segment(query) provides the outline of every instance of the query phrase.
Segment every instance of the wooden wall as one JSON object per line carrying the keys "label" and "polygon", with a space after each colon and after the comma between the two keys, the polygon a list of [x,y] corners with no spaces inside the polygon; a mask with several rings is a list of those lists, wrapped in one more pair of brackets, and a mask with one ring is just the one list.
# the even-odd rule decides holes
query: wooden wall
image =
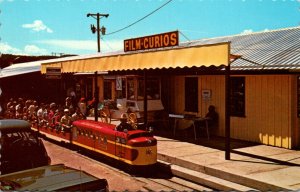
{"label": "wooden wall", "polygon": [[[191,113],[184,111],[184,105],[185,101],[184,94],[185,91],[184,82],[186,76],[176,76],[171,78],[171,82],[173,82],[171,89],[171,106],[170,108],[172,113],[185,114],[194,114],[198,116],[205,116],[208,111],[209,105],[214,105],[219,115],[219,129],[215,130],[216,134],[224,136],[225,130],[225,115],[224,117],[225,110],[224,97],[225,99],[224,75],[215,75],[213,76],[198,76],[198,95],[199,99],[198,106],[198,113]],[[211,99],[208,101],[203,101],[202,96],[202,89],[207,89],[211,90]]]}
{"label": "wooden wall", "polygon": [[[245,75],[245,88],[246,95],[245,99],[246,111],[245,117],[231,117],[231,137],[233,138],[261,143],[286,148],[291,148],[299,145],[299,135],[296,110],[296,104],[297,104],[295,87],[296,83],[296,77],[292,75]],[[199,82],[198,81],[199,110],[196,115],[201,116],[206,116],[208,105],[214,105],[219,115],[219,128],[214,133],[221,136],[224,136],[225,130],[225,115],[224,117],[225,107],[224,103],[225,99],[224,75],[213,75],[211,76],[198,76]],[[185,76],[177,76],[171,78],[172,85],[170,90],[171,92],[171,106],[170,108],[173,113],[185,113],[184,108],[184,80]],[[205,102],[202,100],[201,91],[204,89],[210,89],[212,94],[211,100]],[[293,143],[292,140],[292,134],[293,136]]]}
{"label": "wooden wall", "polygon": [[279,147],[290,148],[292,147],[291,142],[292,118],[291,93],[292,77],[289,75],[255,75],[251,76],[246,76],[245,88],[246,88],[246,118],[231,117],[232,135],[233,138],[248,140]]}
{"label": "wooden wall", "polygon": [[[99,101],[103,101],[104,99],[104,92],[103,94],[104,88],[103,90],[104,84],[104,80],[103,76],[100,76],[100,74],[97,78],[97,85],[99,89],[98,90],[99,92],[98,97]],[[93,87],[92,85],[93,92],[93,96],[94,98],[95,86],[95,82],[93,77]]]}

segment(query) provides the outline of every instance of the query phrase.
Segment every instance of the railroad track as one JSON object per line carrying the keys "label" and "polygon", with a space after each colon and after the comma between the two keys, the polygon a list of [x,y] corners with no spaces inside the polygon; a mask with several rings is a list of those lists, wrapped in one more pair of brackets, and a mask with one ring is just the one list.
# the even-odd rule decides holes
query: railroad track
{"label": "railroad track", "polygon": [[112,191],[180,191],[212,191],[213,189],[190,182],[178,177],[173,176],[169,171],[164,168],[159,166],[153,171],[151,173],[144,176],[142,175],[133,175],[124,171],[116,166],[107,163],[101,159],[99,159],[87,154],[66,148],[64,145],[60,145],[56,142],[52,142],[48,140],[44,140],[44,143],[49,155],[50,155],[53,164],[62,163],[67,166],[82,170],[87,172],[99,178],[106,178],[109,183],[109,189]]}

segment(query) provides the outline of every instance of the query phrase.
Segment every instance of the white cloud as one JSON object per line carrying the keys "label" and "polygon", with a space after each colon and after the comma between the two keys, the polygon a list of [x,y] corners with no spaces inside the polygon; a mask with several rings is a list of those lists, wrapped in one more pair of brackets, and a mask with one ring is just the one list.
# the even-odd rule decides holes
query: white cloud
{"label": "white cloud", "polygon": [[[63,40],[55,39],[53,40],[48,40],[38,41],[38,43],[40,43],[57,47],[65,48],[72,50],[93,51],[91,52],[97,51],[97,40]],[[101,51],[104,52],[110,52],[119,50],[123,48],[123,40],[113,40],[109,41],[105,40],[101,40],[100,45]]]}
{"label": "white cloud", "polygon": [[38,47],[34,45],[26,45],[23,50],[21,49],[15,48],[11,46],[7,43],[0,43],[0,52],[4,54],[8,54],[25,55],[47,55],[49,54],[46,49],[43,49]]}
{"label": "white cloud", "polygon": [[36,20],[31,24],[23,24],[22,27],[24,28],[28,28],[34,30],[32,31],[37,31],[37,32],[41,31],[45,31],[49,33],[53,33],[53,30],[48,27],[40,20]]}
{"label": "white cloud", "polygon": [[[39,46],[32,44],[27,45],[22,48],[16,48],[4,42],[0,42],[0,53],[8,54],[29,55],[48,55],[52,52],[48,51],[50,50],[54,52],[60,52],[76,54],[80,54],[93,53],[97,52],[97,41],[91,40],[42,40],[44,41],[39,41],[35,42],[35,44],[39,44],[42,46]],[[101,52],[111,52],[118,51],[123,49],[123,40],[101,40]],[[45,49],[40,47],[46,47],[46,49]]]}
{"label": "white cloud", "polygon": [[[264,29],[263,32],[267,32],[271,30],[268,29]],[[300,0],[299,0],[299,1],[300,1]]]}
{"label": "white cloud", "polygon": [[1,53],[16,54],[22,54],[22,50],[15,48],[6,43],[0,43],[0,51]]}
{"label": "white cloud", "polygon": [[29,55],[47,55],[48,53],[46,49],[43,49],[38,47],[34,45],[26,45],[24,49],[24,52]]}
{"label": "white cloud", "polygon": [[122,40],[102,40],[101,43],[102,48],[104,52],[108,52],[117,51],[124,49],[124,41]]}
{"label": "white cloud", "polygon": [[[242,32],[240,33],[243,35],[250,34],[254,32],[252,29],[246,29]],[[265,29],[260,32],[266,32],[270,31],[270,30],[266,28],[267,29]],[[299,0],[299,1],[300,1],[300,0]]]}
{"label": "white cloud", "polygon": [[53,40],[46,40],[38,41],[38,43],[40,43],[48,45],[54,46],[71,49],[76,50],[94,50],[96,46],[97,49],[97,43],[96,41],[88,40],[59,40],[55,39]]}
{"label": "white cloud", "polygon": [[253,33],[253,30],[251,29],[246,29],[240,34],[248,34]]}

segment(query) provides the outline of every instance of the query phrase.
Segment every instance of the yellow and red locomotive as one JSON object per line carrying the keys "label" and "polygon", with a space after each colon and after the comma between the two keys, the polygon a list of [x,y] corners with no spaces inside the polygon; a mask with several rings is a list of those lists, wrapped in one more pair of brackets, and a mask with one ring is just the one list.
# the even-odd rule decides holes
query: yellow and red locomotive
{"label": "yellow and red locomotive", "polygon": [[128,165],[135,166],[146,166],[155,165],[157,161],[157,141],[152,134],[146,131],[142,130],[132,130],[118,131],[115,125],[102,122],[98,122],[90,120],[78,120],[73,122],[72,126],[70,129],[62,131],[54,128],[50,128],[45,125],[41,126],[34,125],[34,129],[38,130],[40,134],[44,134],[52,139],[64,141],[69,143],[72,145],[78,146],[91,151],[114,159],[122,162]]}

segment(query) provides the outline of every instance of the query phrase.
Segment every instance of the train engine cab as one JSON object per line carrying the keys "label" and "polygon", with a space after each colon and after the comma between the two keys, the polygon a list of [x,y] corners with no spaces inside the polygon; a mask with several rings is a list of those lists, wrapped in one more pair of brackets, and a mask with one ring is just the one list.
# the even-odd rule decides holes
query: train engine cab
{"label": "train engine cab", "polygon": [[101,154],[125,163],[126,164],[134,166],[146,166],[155,165],[157,161],[157,140],[153,137],[151,133],[142,130],[118,131],[116,129],[116,125],[101,122],[97,122],[89,120],[80,120],[73,122],[72,135],[72,144],[76,145]]}

